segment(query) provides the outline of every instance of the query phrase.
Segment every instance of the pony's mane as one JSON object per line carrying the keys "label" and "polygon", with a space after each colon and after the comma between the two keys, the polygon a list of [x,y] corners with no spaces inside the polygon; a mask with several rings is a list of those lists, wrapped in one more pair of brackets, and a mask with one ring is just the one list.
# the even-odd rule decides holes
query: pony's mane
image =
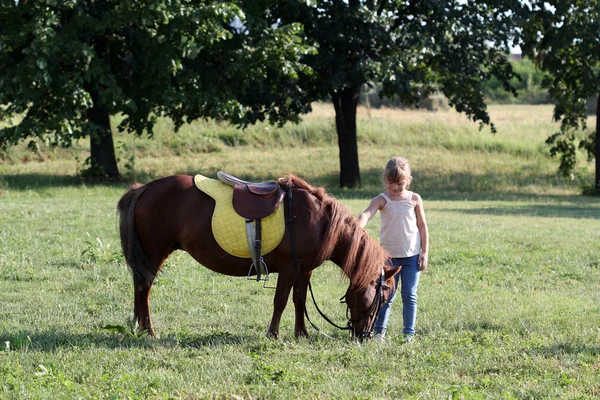
{"label": "pony's mane", "polygon": [[299,177],[292,174],[287,175],[278,179],[277,182],[284,190],[288,188],[296,188],[307,191],[317,198],[318,200],[323,201],[330,196],[326,192],[326,190],[322,187],[318,187],[316,188],[307,183],[306,181]]}
{"label": "pony's mane", "polygon": [[360,290],[366,288],[376,276],[380,274],[381,270],[389,256],[384,249],[359,226],[357,219],[348,208],[326,193],[325,189],[321,187],[315,188],[302,179],[294,175],[288,175],[277,180],[281,187],[285,188],[292,187],[307,191],[318,199],[321,203],[321,215],[315,217],[328,216],[328,223],[321,247],[317,256],[319,264],[331,258],[334,253],[342,255],[340,267],[345,275],[349,278],[352,286]]}

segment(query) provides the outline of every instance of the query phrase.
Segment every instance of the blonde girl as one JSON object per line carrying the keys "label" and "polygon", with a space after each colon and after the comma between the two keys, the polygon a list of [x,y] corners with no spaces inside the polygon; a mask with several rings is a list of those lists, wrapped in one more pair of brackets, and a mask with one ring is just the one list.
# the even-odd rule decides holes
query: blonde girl
{"label": "blonde girl", "polygon": [[[410,342],[415,332],[415,328],[417,308],[417,291],[420,273],[427,268],[428,263],[429,237],[421,196],[408,190],[412,181],[411,169],[407,160],[402,157],[394,157],[388,161],[382,176],[386,190],[372,199],[369,205],[359,217],[359,225],[364,228],[369,220],[379,211],[381,215],[380,240],[381,244],[391,256],[390,265],[399,269],[399,273],[395,275],[397,286],[400,279],[401,296],[403,305],[404,339]],[[383,307],[376,322],[374,330],[377,338],[384,339],[392,306],[397,293],[393,293]]]}

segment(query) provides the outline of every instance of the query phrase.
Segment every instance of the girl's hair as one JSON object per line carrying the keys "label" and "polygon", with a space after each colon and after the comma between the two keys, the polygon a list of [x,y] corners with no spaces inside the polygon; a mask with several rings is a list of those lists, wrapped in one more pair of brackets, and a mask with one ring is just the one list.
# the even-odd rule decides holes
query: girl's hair
{"label": "girl's hair", "polygon": [[390,158],[382,175],[385,184],[388,182],[406,182],[406,189],[409,188],[412,181],[411,169],[409,163],[407,159],[402,157],[395,157],[391,159]]}

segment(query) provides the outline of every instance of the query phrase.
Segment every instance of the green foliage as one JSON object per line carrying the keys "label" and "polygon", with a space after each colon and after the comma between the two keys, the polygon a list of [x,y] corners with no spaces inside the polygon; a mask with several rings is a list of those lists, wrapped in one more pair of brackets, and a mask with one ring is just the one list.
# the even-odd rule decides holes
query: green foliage
{"label": "green foliage", "polygon": [[310,69],[299,63],[299,57],[312,50],[302,42],[302,28],[297,24],[266,26],[235,2],[207,1],[164,1],[142,2],[121,1],[99,2],[86,0],[66,1],[51,0],[46,2],[22,1],[2,1],[0,12],[0,120],[9,123],[0,128],[0,148],[4,149],[30,137],[52,146],[71,147],[74,141],[89,136],[105,144],[100,150],[92,149],[90,172],[95,174],[99,166],[106,175],[110,158],[115,159],[112,143],[101,141],[110,134],[108,115],[123,114],[118,130],[152,136],[157,117],[164,114],[172,118],[177,130],[185,121],[210,117],[246,124],[267,118],[272,122],[295,120],[298,114],[309,110],[294,82],[311,73]]}
{"label": "green foliage", "polygon": [[0,130],[0,148],[15,144],[30,136],[56,146],[71,146],[74,141],[87,136],[100,140],[101,148],[92,147],[89,172],[96,174],[95,164],[101,165],[106,175],[109,163],[114,162],[112,143],[101,141],[109,135],[108,115],[123,114],[119,130],[152,136],[158,116],[170,116],[176,130],[188,121],[208,117],[231,121],[242,126],[265,120],[278,124],[298,120],[298,115],[309,111],[312,101],[333,98],[339,117],[337,123],[343,176],[350,164],[354,175],[343,181],[351,186],[360,183],[356,147],[355,103],[361,86],[370,82],[383,82],[382,95],[413,105],[437,87],[457,110],[484,124],[491,123],[484,101],[484,84],[494,78],[507,92],[516,93],[513,79],[516,75],[506,56],[512,45],[522,2],[515,0],[467,2],[461,1],[398,2],[256,1],[226,2],[216,1],[96,2],[84,0],[65,2],[53,0],[46,3],[4,1],[0,10],[0,107],[0,119],[11,123]]}
{"label": "green foliage", "polygon": [[[169,9],[166,3],[143,4],[127,2],[97,3],[84,1],[62,2],[52,1],[47,4],[22,2],[4,2],[1,15],[2,39],[0,64],[4,74],[0,83],[0,104],[4,105],[1,116],[3,120],[22,115],[22,120],[14,126],[2,129],[2,146],[13,144],[26,136],[43,137],[54,145],[71,146],[72,140],[93,134],[95,127],[87,122],[86,111],[95,105],[100,105],[110,114],[121,112],[128,115],[121,126],[141,133],[152,124],[154,107],[171,102],[167,89],[175,72],[174,67],[182,56],[179,42],[188,43],[192,32],[179,38],[167,36],[175,27],[184,23],[178,14],[179,2]],[[231,10],[217,9],[212,12],[205,7],[197,11],[206,21],[201,28],[207,32],[201,43],[207,44],[226,33],[219,25],[219,20],[227,17]],[[170,40],[177,44],[169,46]]]}
{"label": "green foliage", "polygon": [[298,82],[314,100],[332,99],[336,112],[336,126],[340,151],[340,187],[353,187],[361,185],[356,138],[356,109],[361,88],[374,82],[381,82],[383,87],[379,95],[393,99],[398,98],[401,103],[408,106],[416,105],[434,91],[439,90],[448,98],[449,104],[472,119],[495,128],[487,114],[482,84],[495,76],[509,92],[516,92],[510,81],[516,76],[507,58],[508,51],[514,40],[516,22],[522,3],[516,0],[466,2],[441,0],[422,2],[299,1],[298,0],[276,1],[269,10],[272,24],[281,20],[285,25],[297,21],[303,26],[308,43],[317,47],[318,52],[305,55],[301,60],[315,72],[311,79]]}
{"label": "green foliage", "polygon": [[[548,138],[548,143],[552,145],[552,153],[561,157],[559,171],[565,175],[570,174],[577,162],[576,151],[577,147],[587,152],[589,158],[599,158],[594,149],[594,132],[587,137],[571,134],[572,130],[587,131],[587,98],[597,98],[600,93],[600,39],[597,34],[600,29],[600,1],[586,1],[553,0],[554,1],[532,1],[523,29],[523,52],[535,59],[542,70],[549,73],[542,82],[542,87],[548,89],[549,95],[556,103],[553,119],[561,122],[560,132],[554,134]],[[600,181],[597,176],[597,186]]]}
{"label": "green foliage", "polygon": [[[319,53],[308,55],[302,60],[318,73],[310,88],[319,99],[373,82],[383,82],[382,96],[399,97],[405,105],[417,104],[420,98],[433,90],[435,84],[458,110],[477,120],[488,122],[482,95],[482,84],[494,78],[507,90],[514,92],[510,79],[516,76],[506,57],[514,36],[517,11],[522,6],[519,1],[485,2],[432,1],[425,3],[328,2],[302,2],[290,1],[277,2],[272,11],[272,19],[303,23],[308,41],[318,46]],[[488,46],[493,40],[495,47]]]}
{"label": "green foliage", "polygon": [[[421,172],[427,179],[421,180],[428,190],[459,195],[459,188],[468,188],[470,193],[494,190],[498,187],[517,193],[525,188],[533,193],[563,191],[575,194],[584,181],[590,179],[590,161],[580,156],[573,180],[557,179],[544,140],[558,128],[552,121],[552,106],[492,105],[489,112],[500,130],[498,136],[478,131],[478,127],[453,110],[434,112],[359,108],[357,123],[360,128],[358,138],[365,187],[379,188],[381,160],[400,154],[416,153],[418,164],[426,163]],[[154,140],[145,140],[123,133],[114,133],[121,156],[120,165],[127,180],[142,182],[168,174],[183,172],[213,174],[220,169],[244,174],[248,178],[274,178],[289,172],[300,173],[318,183],[334,187],[339,169],[336,149],[331,147],[336,141],[334,114],[329,104],[314,103],[313,113],[306,116],[300,125],[289,123],[281,127],[274,127],[267,123],[257,123],[244,131],[226,123],[213,121],[198,121],[182,126],[178,134],[174,134],[172,121],[159,117],[155,130]],[[15,171],[31,177],[31,184],[42,182],[47,178],[34,172],[38,166],[44,165],[50,173],[69,174],[60,181],[91,181],[80,179],[81,169],[72,159],[86,159],[89,143],[82,139],[69,149],[55,149],[40,142],[38,155],[33,155],[24,143],[6,152],[0,170],[0,193],[10,189]],[[507,173],[511,158],[519,173]],[[299,164],[290,164],[289,154],[296,154]],[[136,161],[130,171],[127,166],[132,158]],[[482,163],[482,156],[497,158]],[[269,159],[267,153],[276,155],[276,160]],[[477,174],[469,173],[475,168],[482,172]],[[263,170],[272,171],[263,176]],[[324,168],[329,172],[323,175]]]}

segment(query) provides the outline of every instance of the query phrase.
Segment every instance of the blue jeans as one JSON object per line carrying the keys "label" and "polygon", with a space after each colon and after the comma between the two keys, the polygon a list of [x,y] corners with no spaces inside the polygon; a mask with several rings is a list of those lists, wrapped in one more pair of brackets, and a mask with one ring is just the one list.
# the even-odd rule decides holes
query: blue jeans
{"label": "blue jeans", "polygon": [[[389,266],[398,267],[402,266],[400,273],[395,275],[396,285],[398,289],[398,282],[400,278],[401,285],[400,288],[403,307],[403,321],[404,325],[403,332],[406,335],[414,335],[417,309],[417,290],[420,274],[418,263],[419,255],[405,258],[392,258]],[[385,334],[389,320],[392,306],[396,296],[397,290],[391,294],[388,300],[382,307],[374,328],[375,334]]]}

